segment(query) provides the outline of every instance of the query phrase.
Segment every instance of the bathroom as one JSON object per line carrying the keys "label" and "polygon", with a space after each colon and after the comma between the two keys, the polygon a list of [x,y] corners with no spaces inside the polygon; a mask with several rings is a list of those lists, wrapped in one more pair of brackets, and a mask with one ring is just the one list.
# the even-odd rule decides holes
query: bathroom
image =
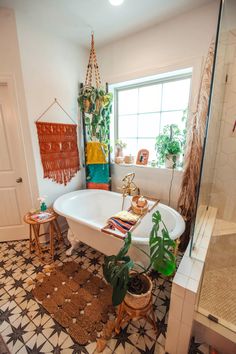
{"label": "bathroom", "polygon": [[[200,353],[236,353],[235,288],[234,282],[236,209],[235,153],[236,115],[234,102],[236,31],[236,5],[234,0],[167,1],[153,0],[99,0],[56,1],[0,0],[0,145],[0,285],[0,353],[167,353],[171,354]],[[118,253],[124,243],[129,249],[128,257],[136,263],[139,271],[148,266],[150,240],[154,240],[156,227],[162,226],[165,221],[171,251],[167,262],[171,267],[175,258],[175,269],[163,269],[154,260],[148,274],[152,282],[152,295],[151,317],[132,318],[121,326],[122,311],[111,312],[108,322],[96,316],[96,307],[101,307],[99,294],[110,296],[107,273],[109,257]],[[88,175],[93,164],[88,164],[86,113],[81,106],[79,98],[85,84],[92,38],[94,42],[99,77],[92,73],[93,80],[101,80],[101,86],[108,97],[112,97],[109,132],[110,154],[107,154],[108,190],[96,190]],[[75,144],[78,148],[73,151],[77,166],[70,166],[69,173],[60,172],[46,179],[39,126],[45,124],[64,127],[75,125]],[[168,166],[157,152],[165,126],[178,125],[181,151],[177,160]],[[141,208],[148,202],[148,209],[136,218],[137,225],[131,227],[132,242],[105,222],[122,210]],[[57,300],[66,299],[56,315],[48,294],[46,299],[42,298],[41,284],[60,273],[64,291],[68,280],[72,288],[71,292],[57,294]],[[39,240],[41,245],[53,242],[55,247],[37,254],[37,238],[30,240],[40,231],[25,216],[38,210],[41,204],[42,214],[49,212],[53,219],[43,230],[47,236]],[[74,295],[81,307],[75,323],[81,320],[81,325],[69,327],[67,318],[73,309],[67,297],[69,293]],[[78,295],[77,283],[81,285],[82,278],[87,281],[87,291],[94,292],[92,306]],[[199,151],[194,135],[196,125],[202,134]],[[121,286],[112,299],[117,302],[125,287]],[[58,318],[62,306],[68,308],[63,318]],[[93,318],[98,327],[91,327],[87,317]],[[193,151],[190,159],[186,152],[192,142]],[[71,156],[65,151],[65,161],[72,161]],[[188,189],[194,177],[194,190]],[[201,128],[197,125],[201,119],[205,122]],[[132,267],[125,257],[126,267]],[[61,184],[57,178],[65,178]],[[50,282],[46,290],[53,288]],[[74,273],[78,282],[73,282]]]}

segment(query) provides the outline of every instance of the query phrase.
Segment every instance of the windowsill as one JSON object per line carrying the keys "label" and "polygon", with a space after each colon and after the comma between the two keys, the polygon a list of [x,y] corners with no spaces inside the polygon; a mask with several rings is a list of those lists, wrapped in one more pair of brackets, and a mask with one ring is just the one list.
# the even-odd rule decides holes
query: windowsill
{"label": "windowsill", "polygon": [[[112,165],[124,167],[131,167],[140,168],[149,169],[158,170],[156,169],[172,171],[172,169],[171,168],[167,168],[163,165],[164,166],[157,166],[153,167],[150,165],[146,165],[130,164],[122,163],[118,164],[113,161],[112,160],[111,165]],[[183,172],[183,168],[181,167],[176,167],[174,170],[176,171]]]}

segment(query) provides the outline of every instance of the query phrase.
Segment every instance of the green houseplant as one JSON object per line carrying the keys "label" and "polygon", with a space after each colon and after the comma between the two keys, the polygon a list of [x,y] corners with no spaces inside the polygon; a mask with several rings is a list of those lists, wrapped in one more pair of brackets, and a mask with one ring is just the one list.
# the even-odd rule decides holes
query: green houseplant
{"label": "green houseplant", "polygon": [[96,140],[106,144],[110,143],[109,142],[109,136],[110,116],[112,108],[112,103],[113,97],[112,93],[107,93],[104,89],[100,88],[90,87],[84,86],[80,91],[78,99],[78,103],[81,110],[85,115],[85,123],[87,130],[89,140]]}
{"label": "green houseplant", "polygon": [[163,134],[161,134],[156,138],[156,142],[155,147],[157,153],[157,157],[159,157],[160,162],[165,164],[167,168],[175,168],[177,160],[182,150],[182,135],[177,125],[173,124],[169,125],[166,125],[163,129]]}
{"label": "green houseplant", "polygon": [[[103,266],[103,273],[106,280],[113,288],[112,301],[114,306],[119,305],[123,300],[131,302],[133,307],[138,306],[142,303],[142,306],[147,304],[151,297],[152,283],[150,279],[147,275],[148,271],[152,268],[166,276],[170,276],[175,272],[176,266],[176,260],[172,251],[175,247],[175,242],[170,237],[167,229],[158,210],[152,216],[153,227],[150,233],[149,243],[150,255],[140,249],[140,251],[145,253],[149,260],[149,265],[145,268],[139,264],[135,264],[128,254],[132,241],[131,233],[128,234],[123,246],[120,250],[117,255],[106,256]],[[137,272],[137,267],[141,268],[141,272]],[[144,303],[140,301],[143,297]]]}

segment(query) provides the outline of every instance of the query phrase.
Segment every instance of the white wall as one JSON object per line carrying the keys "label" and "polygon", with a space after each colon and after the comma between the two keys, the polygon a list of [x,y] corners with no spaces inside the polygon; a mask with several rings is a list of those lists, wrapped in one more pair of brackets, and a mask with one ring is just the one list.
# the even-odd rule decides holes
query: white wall
{"label": "white wall", "polygon": [[[39,191],[40,195],[48,195],[47,200],[49,204],[62,194],[81,188],[84,178],[84,172],[80,170],[77,174],[66,186],[58,184],[48,179],[43,179],[43,173],[39,150],[35,121],[51,102],[56,98],[75,121],[78,121],[78,110],[77,99],[79,82],[84,81],[87,57],[87,51],[74,44],[69,41],[44,32],[33,24],[23,13],[16,13],[16,17],[22,66],[25,89],[27,107],[32,139]],[[59,107],[55,106],[42,119],[42,121],[49,121],[71,123]],[[79,133],[79,145],[81,140]]]}
{"label": "white wall", "polygon": [[144,167],[138,166],[121,165],[113,164],[111,169],[112,173],[112,190],[122,193],[121,186],[122,188],[122,180],[125,175],[131,172],[135,172],[135,179],[134,181],[139,188],[142,195],[149,197],[153,197],[161,200],[161,202],[167,205],[171,205],[172,207],[177,208],[177,202],[180,191],[180,187],[182,178],[182,171],[178,170],[171,170],[163,168],[155,168],[143,166]]}
{"label": "white wall", "polygon": [[[25,14],[16,12],[17,34],[18,34],[21,60],[28,116],[32,141],[34,158],[35,162],[39,195],[47,195],[47,203],[50,204],[59,196],[64,193],[81,188],[84,180],[84,170],[79,171],[75,177],[66,186],[58,184],[48,179],[43,179],[43,171],[39,151],[38,139],[36,130],[35,121],[51,102],[56,98],[75,121],[78,121],[78,110],[77,99],[79,82],[83,82],[85,74],[87,57],[87,50],[82,48],[67,40],[55,36],[49,33],[45,33],[39,28],[35,26]],[[49,121],[70,123],[64,112],[59,107],[55,106],[42,119],[42,121]],[[79,132],[79,146],[81,141]]]}
{"label": "white wall", "polygon": [[[103,80],[109,83],[116,83],[150,75],[153,75],[173,70],[193,66],[192,91],[192,96],[190,102],[190,111],[194,111],[199,84],[203,60],[207,53],[211,41],[215,36],[217,24],[219,5],[219,1],[215,1],[205,6],[162,23],[157,26],[102,47],[97,50],[97,54],[101,69],[101,75]],[[157,184],[153,184],[153,191],[150,191],[150,182],[157,181],[157,174],[159,181],[163,181],[163,171],[156,171],[143,168],[139,174],[139,187],[143,190],[157,195]],[[168,200],[169,182],[171,175],[171,171],[166,171],[166,177],[160,194],[163,202]],[[112,172],[112,179],[116,181],[122,178],[126,170],[123,169],[119,166],[115,166]],[[178,172],[178,178],[174,182],[176,192],[172,201],[171,205],[175,207],[181,183],[180,172]]]}

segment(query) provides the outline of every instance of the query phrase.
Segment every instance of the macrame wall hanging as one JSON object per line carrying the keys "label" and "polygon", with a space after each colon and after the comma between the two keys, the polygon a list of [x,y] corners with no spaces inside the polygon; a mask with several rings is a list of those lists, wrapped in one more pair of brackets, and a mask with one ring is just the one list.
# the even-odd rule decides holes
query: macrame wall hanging
{"label": "macrame wall hanging", "polygon": [[86,174],[86,187],[90,189],[101,189],[110,190],[111,186],[110,159],[110,117],[112,106],[112,94],[108,92],[106,84],[106,89],[102,89],[98,64],[97,61],[94,40],[94,35],[92,32],[91,39],[91,46],[85,82],[85,85],[81,85],[80,95],[79,93],[78,101],[82,114],[84,137],[85,154]]}
{"label": "macrame wall hanging", "polygon": [[74,123],[73,119],[70,116],[59,103],[56,98],[53,103],[44,111],[36,121],[37,130],[39,143],[41,159],[44,174],[44,178],[48,178],[51,179],[57,183],[66,185],[73,178],[80,168],[80,163],[77,142],[77,124],[68,124],[44,122],[39,121],[49,110],[56,103],[64,112],[69,119]]}

